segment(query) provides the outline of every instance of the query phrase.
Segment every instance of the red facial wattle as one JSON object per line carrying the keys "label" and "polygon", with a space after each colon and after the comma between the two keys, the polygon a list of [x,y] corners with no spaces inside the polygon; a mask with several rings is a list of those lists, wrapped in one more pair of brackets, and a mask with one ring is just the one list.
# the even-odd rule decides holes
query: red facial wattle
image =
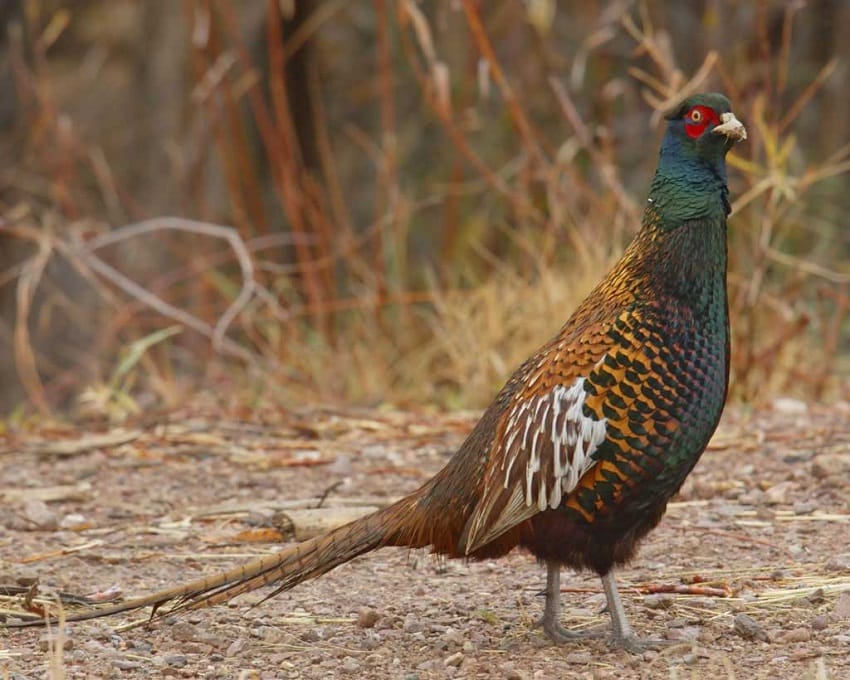
{"label": "red facial wattle", "polygon": [[710,107],[699,105],[695,105],[687,111],[684,117],[685,125],[685,130],[690,138],[695,139],[701,136],[708,127],[721,124],[720,119],[716,112]]}

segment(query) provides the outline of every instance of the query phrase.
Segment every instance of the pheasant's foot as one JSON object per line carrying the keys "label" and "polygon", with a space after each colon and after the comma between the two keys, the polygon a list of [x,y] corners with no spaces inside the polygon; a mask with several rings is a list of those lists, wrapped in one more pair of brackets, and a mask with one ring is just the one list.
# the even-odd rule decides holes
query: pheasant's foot
{"label": "pheasant's foot", "polygon": [[556,644],[564,644],[581,640],[603,637],[606,633],[603,631],[591,630],[573,631],[566,628],[557,620],[548,620],[545,616],[538,621],[537,625],[542,627],[545,633],[550,640]]}
{"label": "pheasant's foot", "polygon": [[571,631],[564,628],[560,622],[561,607],[560,602],[560,565],[554,562],[547,562],[547,583],[545,593],[546,598],[543,617],[538,621],[537,625],[542,627],[550,640],[557,644],[562,644],[600,635],[590,631]]}

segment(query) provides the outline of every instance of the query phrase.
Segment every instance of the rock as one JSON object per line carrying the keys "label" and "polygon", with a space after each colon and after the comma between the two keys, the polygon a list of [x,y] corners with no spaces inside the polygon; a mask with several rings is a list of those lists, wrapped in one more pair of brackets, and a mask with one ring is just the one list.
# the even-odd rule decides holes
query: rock
{"label": "rock", "polygon": [[40,581],[38,572],[31,568],[22,565],[19,569],[16,569],[13,576],[9,577],[4,574],[0,580],[0,582],[13,581],[19,586],[28,587],[38,583]]}
{"label": "rock", "polygon": [[225,657],[232,657],[238,655],[246,646],[246,640],[243,638],[236,638],[228,647],[225,652]]}
{"label": "rock", "polygon": [[839,621],[842,621],[850,618],[850,591],[844,591],[838,598],[833,608],[832,614],[835,619]]}
{"label": "rock", "polygon": [[72,639],[66,635],[59,635],[54,632],[48,633],[42,634],[39,639],[38,646],[41,651],[47,651],[51,649],[57,649],[60,643],[63,650],[72,650],[74,645]]}
{"label": "rock", "polygon": [[362,628],[373,628],[379,619],[380,617],[379,613],[371,608],[365,607],[360,609],[357,620],[357,625]]}
{"label": "rock", "polygon": [[843,553],[841,554],[831,556],[827,561],[824,568],[828,571],[843,571],[850,570],[850,553]]}
{"label": "rock", "polygon": [[812,629],[818,631],[826,629],[828,626],[828,620],[827,616],[821,614],[816,616],[812,619],[810,624]]}
{"label": "rock", "polygon": [[753,639],[768,642],[769,637],[765,629],[756,621],[746,614],[740,613],[735,616],[733,624],[733,631],[740,636],[746,639]]}
{"label": "rock", "polygon": [[846,478],[850,473],[850,452],[842,453],[825,452],[818,455],[813,458],[811,472],[814,477],[822,479],[830,477],[834,475],[840,478]]}
{"label": "rock", "polygon": [[797,600],[796,602],[805,606],[817,606],[825,601],[825,596],[823,588],[816,588],[815,590]]}
{"label": "rock", "polygon": [[343,660],[340,669],[343,673],[348,674],[356,674],[360,672],[361,668],[361,663],[354,658],[350,656],[346,656]]}
{"label": "rock", "polygon": [[167,665],[176,668],[182,668],[186,666],[188,662],[187,656],[183,654],[168,654],[170,655],[165,655],[164,659]]}
{"label": "rock", "polygon": [[764,492],[757,488],[753,488],[739,495],[737,499],[738,503],[742,505],[755,506],[760,505],[764,499]]}
{"label": "rock", "polygon": [[499,670],[505,680],[527,680],[527,675],[516,669],[515,663],[509,662],[505,662],[499,666]]}
{"label": "rock", "polygon": [[650,609],[668,609],[673,606],[675,599],[672,595],[665,593],[660,594],[654,594],[646,595],[643,599],[644,606]]}
{"label": "rock", "polygon": [[666,639],[674,641],[696,641],[699,637],[701,630],[700,626],[682,626],[684,627],[670,628],[664,632],[664,636]]}
{"label": "rock", "polygon": [[447,667],[460,667],[464,660],[464,654],[461,652],[457,652],[445,658],[443,663]]}
{"label": "rock", "polygon": [[417,620],[414,615],[409,615],[405,617],[405,619],[402,628],[404,632],[409,633],[423,632],[423,625],[421,621]]}
{"label": "rock", "polygon": [[77,530],[77,531],[88,528],[90,525],[84,516],[78,513],[73,513],[64,516],[59,524],[60,529],[73,530]]}
{"label": "rock", "polygon": [[800,400],[788,397],[778,397],[773,400],[772,407],[778,413],[791,415],[798,414],[804,414],[807,412],[808,408],[807,404]]}
{"label": "rock", "polygon": [[196,627],[192,624],[186,621],[178,621],[171,627],[170,632],[173,639],[185,642],[197,640],[198,635]]}
{"label": "rock", "polygon": [[57,516],[48,507],[44,501],[37,499],[30,499],[24,505],[23,512],[27,527],[31,530],[54,531],[59,528],[59,522]]}
{"label": "rock", "polygon": [[299,639],[305,642],[311,643],[315,643],[321,641],[323,637],[318,629],[314,628],[310,628],[305,631],[299,635]]}
{"label": "rock", "polygon": [[763,498],[765,503],[769,505],[773,505],[788,504],[789,493],[794,489],[794,483],[790,481],[783,481],[765,490]]}
{"label": "rock", "polygon": [[811,632],[808,628],[800,627],[791,630],[785,631],[778,636],[779,641],[786,644],[794,643],[807,642],[811,640]]}
{"label": "rock", "polygon": [[464,636],[460,631],[448,626],[441,636],[441,639],[447,643],[447,645],[458,646],[462,645],[464,642]]}
{"label": "rock", "polygon": [[146,640],[134,640],[130,639],[132,640],[127,640],[126,645],[127,649],[132,649],[136,652],[147,653],[151,653],[153,649],[152,643]]}

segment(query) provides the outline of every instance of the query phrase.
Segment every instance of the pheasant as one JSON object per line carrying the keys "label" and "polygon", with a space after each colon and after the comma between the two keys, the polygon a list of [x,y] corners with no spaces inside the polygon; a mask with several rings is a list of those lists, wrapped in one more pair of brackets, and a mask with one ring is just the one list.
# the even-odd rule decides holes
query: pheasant
{"label": "pheasant", "polygon": [[[626,618],[613,570],[631,559],[640,540],[659,523],[669,500],[698,461],[718,423],[726,398],[729,373],[729,325],[726,285],[726,218],[730,210],[724,157],[734,144],[747,136],[723,94],[701,94],[690,97],[670,114],[639,232],[621,258],[552,339],[515,371],[446,466],[416,491],[388,507],[323,535],[222,573],[122,603],[68,614],[67,621],[89,619],[150,606],[155,614],[164,603],[173,603],[168,612],[211,606],[266,585],[274,586],[269,598],[365,553],[385,546],[430,547],[433,552],[454,558],[491,559],[522,547],[546,565],[547,579],[542,627],[551,640],[561,642],[576,638],[560,623],[560,568],[591,569],[601,577],[611,619],[611,644],[633,651],[644,649],[648,642],[636,636]],[[42,618],[16,625],[41,625]]]}

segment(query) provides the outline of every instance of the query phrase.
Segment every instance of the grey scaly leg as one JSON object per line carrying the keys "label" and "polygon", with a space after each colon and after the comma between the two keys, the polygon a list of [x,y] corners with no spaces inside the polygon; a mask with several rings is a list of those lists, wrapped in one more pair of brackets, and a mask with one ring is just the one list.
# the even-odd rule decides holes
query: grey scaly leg
{"label": "grey scaly leg", "polygon": [[619,593],[615,577],[610,572],[601,577],[607,602],[607,606],[612,622],[612,637],[615,644],[622,644],[626,639],[635,637],[634,633],[627,619]]}
{"label": "grey scaly leg", "polygon": [[671,644],[671,641],[655,639],[642,639],[635,635],[627,619],[619,593],[615,577],[611,571],[601,577],[607,601],[607,606],[612,622],[611,644],[633,653],[638,653],[650,648],[660,647]]}
{"label": "grey scaly leg", "polygon": [[547,583],[545,593],[545,603],[543,617],[541,623],[547,636],[554,642],[559,644],[589,637],[588,633],[570,631],[563,627],[560,621],[561,606],[560,597],[560,565],[554,562],[547,562]]}

